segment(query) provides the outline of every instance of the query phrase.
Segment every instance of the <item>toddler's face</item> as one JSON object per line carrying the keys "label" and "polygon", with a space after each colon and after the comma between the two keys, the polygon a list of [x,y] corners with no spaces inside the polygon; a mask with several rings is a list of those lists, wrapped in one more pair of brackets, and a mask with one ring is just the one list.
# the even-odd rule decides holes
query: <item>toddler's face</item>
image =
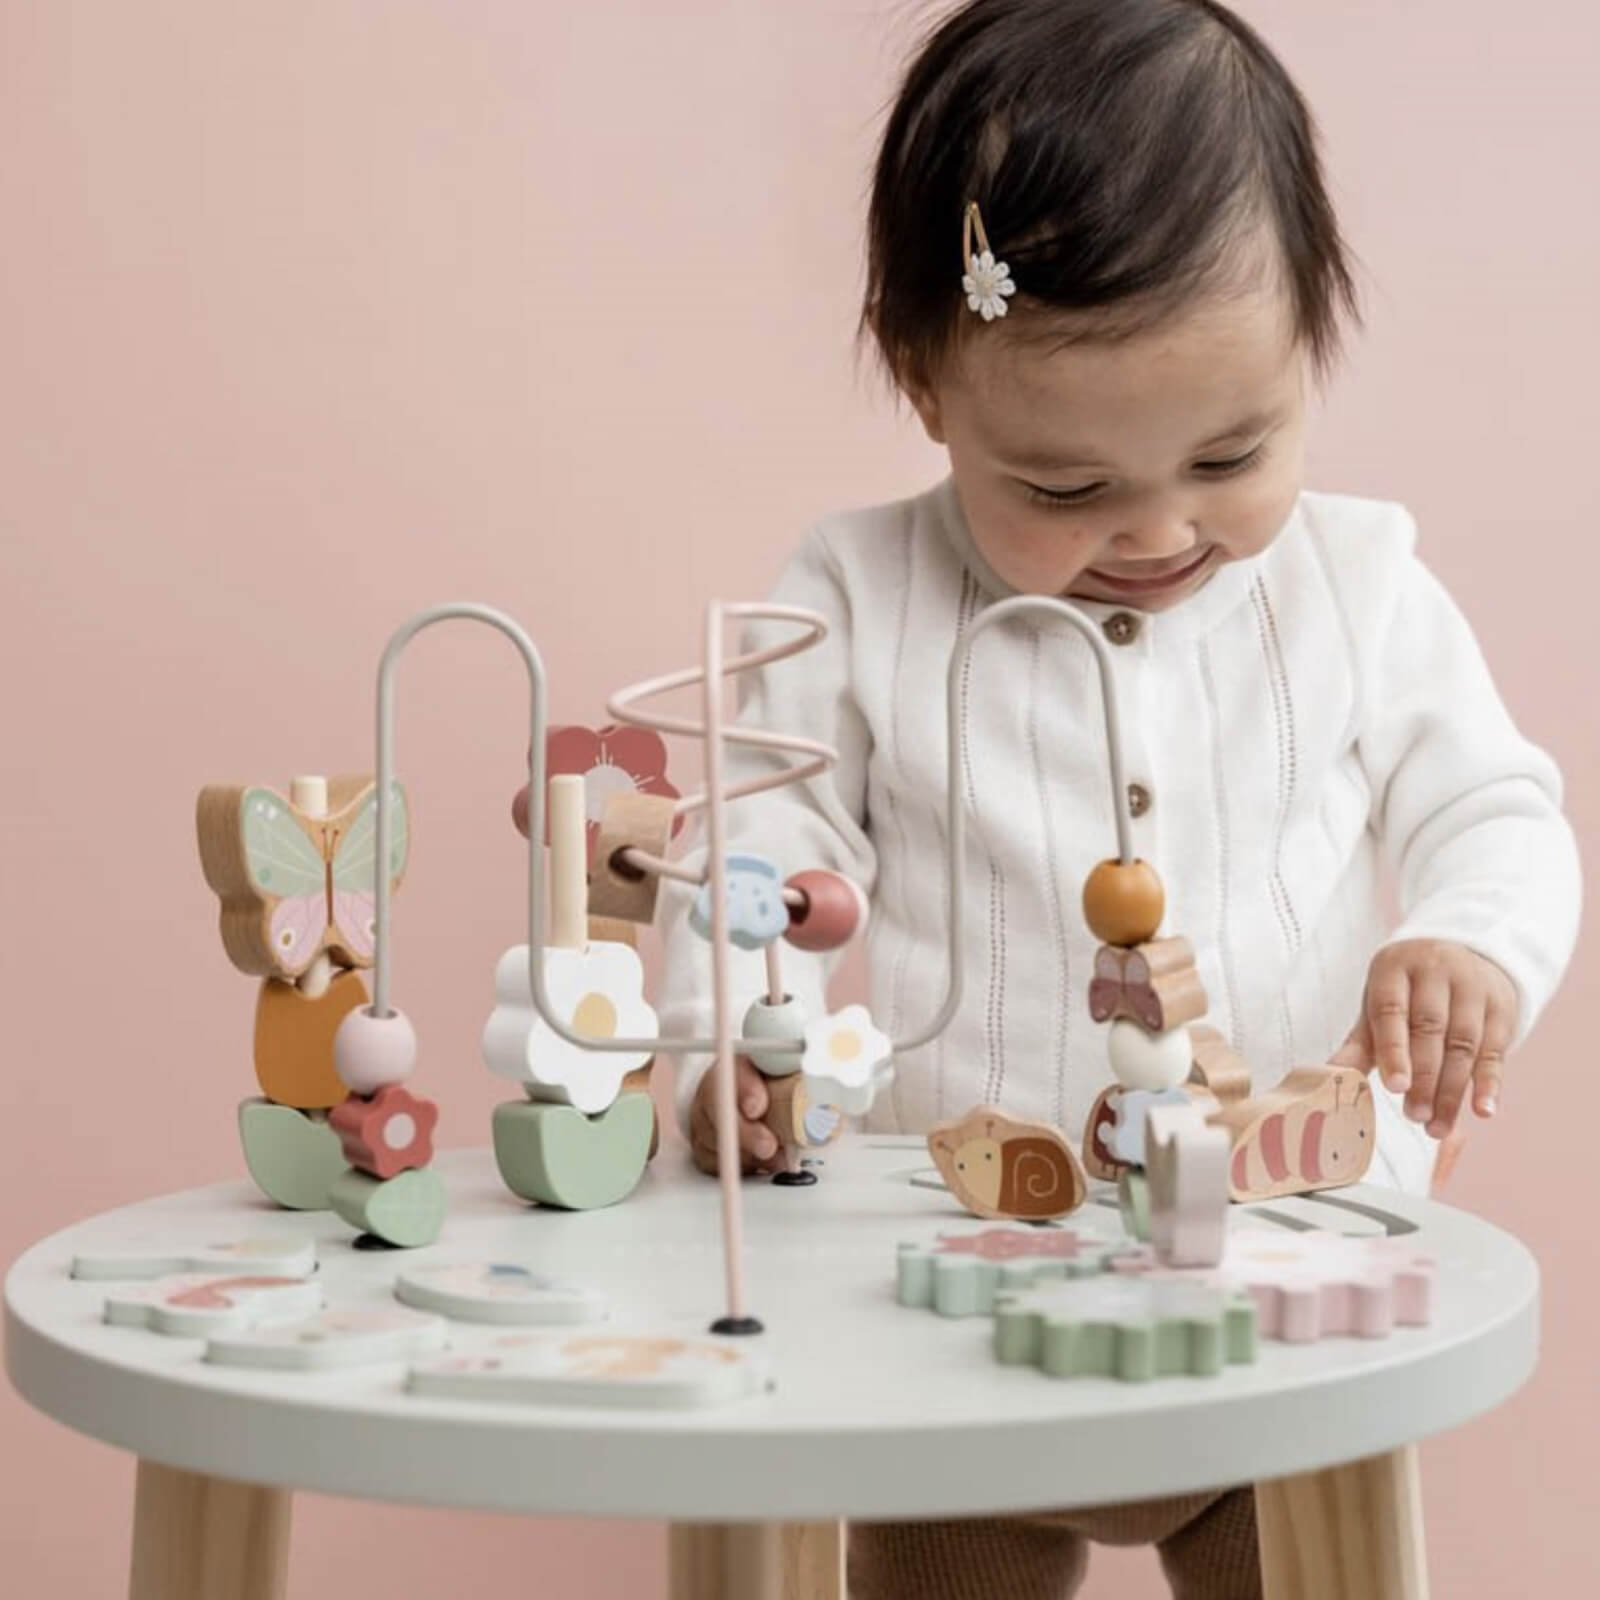
{"label": "toddler's face", "polygon": [[1268,281],[1199,300],[1146,331],[1121,339],[1057,344],[999,323],[970,329],[931,391],[911,397],[931,437],[948,446],[957,490],[975,543],[994,571],[1019,591],[1084,598],[1153,611],[1169,609],[1200,588],[1221,565],[1262,551],[1282,529],[1302,484],[1307,369],[1284,290]]}

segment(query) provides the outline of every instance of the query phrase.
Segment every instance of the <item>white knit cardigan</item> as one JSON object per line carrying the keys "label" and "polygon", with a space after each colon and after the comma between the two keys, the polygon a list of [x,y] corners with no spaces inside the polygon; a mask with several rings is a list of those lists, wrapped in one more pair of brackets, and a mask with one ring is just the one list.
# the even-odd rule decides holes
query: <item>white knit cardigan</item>
{"label": "white knit cardigan", "polygon": [[[1190,937],[1217,1025],[1267,1088],[1294,1065],[1325,1060],[1355,1022],[1369,960],[1385,941],[1425,937],[1459,941],[1497,962],[1516,983],[1521,1041],[1554,991],[1576,940],[1581,876],[1554,763],[1519,734],[1498,697],[1468,623],[1414,553],[1413,519],[1395,504],[1306,492],[1266,553],[1226,567],[1176,609],[1108,626],[1130,779],[1151,801],[1133,825],[1135,851],[1156,866],[1168,891],[1164,933]],[[831,742],[841,759],[829,775],[731,806],[729,848],[768,856],[785,874],[817,865],[850,875],[871,895],[868,965],[872,1015],[890,1036],[909,1036],[938,1010],[946,981],[946,667],[961,629],[1006,588],[975,550],[951,479],[913,499],[833,516],[809,532],[771,598],[822,612],[832,628],[825,644],[746,679],[741,719]],[[1090,1103],[1109,1081],[1104,1028],[1090,1020],[1086,997],[1096,946],[1079,909],[1083,879],[1116,846],[1102,715],[1090,646],[1057,619],[1004,622],[976,644],[961,684],[967,836],[963,1002],[943,1035],[896,1058],[894,1080],[867,1120],[871,1130],[920,1132],[981,1102],[1080,1134]],[[704,1037],[712,1027],[708,948],[687,926],[688,891],[666,893],[663,1031]],[[1375,1082],[1380,1124],[1371,1180],[1424,1190],[1436,1148]],[[833,962],[782,946],[785,984],[819,1015]],[[735,951],[734,1022],[765,985],[761,956]],[[678,1108],[684,1118],[707,1059],[679,1059]],[[771,759],[729,751],[730,776]],[[1103,627],[1119,607],[1079,602]],[[759,625],[757,640],[793,632]]]}

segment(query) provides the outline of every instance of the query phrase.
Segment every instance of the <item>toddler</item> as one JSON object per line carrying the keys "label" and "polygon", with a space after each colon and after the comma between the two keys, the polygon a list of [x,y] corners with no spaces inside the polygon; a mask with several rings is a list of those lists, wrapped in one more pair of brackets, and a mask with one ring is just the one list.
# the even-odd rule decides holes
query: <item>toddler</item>
{"label": "toddler", "polygon": [[[1265,1090],[1296,1064],[1334,1060],[1375,1069],[1380,1137],[1368,1180],[1425,1192],[1438,1145],[1465,1109],[1494,1114],[1507,1053],[1525,1037],[1559,981],[1576,935],[1580,873],[1555,766],[1512,725],[1463,616],[1416,555],[1413,519],[1399,506],[1302,488],[1308,389],[1333,361],[1353,284],[1301,96],[1260,37],[1215,0],[971,0],[938,27],[909,67],[883,136],[870,203],[864,327],[931,438],[948,448],[950,477],[913,499],[825,518],[798,547],[772,597],[827,616],[827,642],[749,678],[744,719],[836,745],[841,761],[828,775],[731,806],[729,848],[846,874],[870,894],[870,1006],[884,1032],[905,1035],[932,1017],[945,988],[946,664],[960,632],[993,599],[1021,592],[1070,597],[1105,630],[1123,710],[1134,846],[1164,877],[1167,931],[1193,940],[1211,1014]],[[1085,999],[1096,946],[1078,907],[1084,876],[1114,845],[1098,684],[1088,644],[1056,619],[1021,617],[980,640],[961,685],[967,835],[963,1003],[943,1036],[899,1058],[868,1126],[917,1134],[982,1102],[1081,1137],[1085,1113],[1111,1076]],[[856,1600],[1061,1600],[1082,1581],[1088,1540],[1156,1543],[1175,1596],[1225,1600],[1261,1592],[1248,1489],[1099,1511],[853,1529],[850,1580]],[[711,1029],[706,945],[684,926],[688,893],[668,885],[664,1028],[701,1036]],[[679,1111],[701,1166],[715,1170],[714,1115],[704,1060],[680,1062]],[[740,1144],[749,1171],[778,1161],[761,1076],[739,1063]],[[820,1015],[826,963],[785,946],[785,984]],[[735,1018],[765,985],[759,955],[735,964]],[[730,778],[770,755],[729,750]]]}

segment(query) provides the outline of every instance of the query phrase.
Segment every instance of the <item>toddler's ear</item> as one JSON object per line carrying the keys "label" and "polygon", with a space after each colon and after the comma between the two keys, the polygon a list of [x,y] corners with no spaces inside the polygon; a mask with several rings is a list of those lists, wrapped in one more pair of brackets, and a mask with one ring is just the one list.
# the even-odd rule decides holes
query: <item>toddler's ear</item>
{"label": "toddler's ear", "polygon": [[947,443],[938,396],[935,392],[922,388],[907,388],[907,397],[918,415],[931,441],[941,446]]}

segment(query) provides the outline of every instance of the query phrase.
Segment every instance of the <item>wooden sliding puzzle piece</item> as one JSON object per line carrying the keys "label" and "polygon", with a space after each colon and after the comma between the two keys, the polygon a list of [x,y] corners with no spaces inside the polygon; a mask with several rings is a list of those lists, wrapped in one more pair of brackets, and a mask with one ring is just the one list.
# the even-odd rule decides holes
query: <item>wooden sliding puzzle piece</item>
{"label": "wooden sliding puzzle piece", "polygon": [[249,1173],[266,1197],[284,1208],[300,1210],[326,1210],[330,1185],[347,1167],[339,1137],[327,1123],[291,1107],[255,1098],[242,1101],[237,1111],[240,1137]]}
{"label": "wooden sliding puzzle piece", "polygon": [[270,977],[263,979],[257,1004],[254,1034],[254,1060],[257,1079],[267,1100],[302,1110],[326,1110],[340,1104],[351,1092],[335,1071],[334,1038],[348,1013],[367,1003],[367,992],[359,973],[341,970],[333,975],[327,989],[312,997],[290,981]]}
{"label": "wooden sliding puzzle piece", "polygon": [[[533,1007],[526,946],[515,946],[501,958],[495,974],[496,1006],[483,1030],[482,1056],[491,1073],[520,1083],[530,1098],[573,1106],[584,1112],[602,1112],[619,1096],[625,1076],[651,1061],[650,1052],[589,1051],[556,1036]],[[643,969],[636,951],[621,944],[590,944],[583,948],[547,948],[545,982],[553,1007],[574,1032],[597,1039],[649,1036],[657,1031],[657,1016],[643,997]]]}
{"label": "wooden sliding puzzle piece", "polygon": [[[376,790],[369,778],[341,778],[328,784],[329,815],[311,816],[268,788],[212,785],[202,790],[197,801],[197,829],[204,876],[221,901],[220,927],[225,950],[237,968],[255,976],[300,977],[325,950],[348,966],[368,966],[373,959]],[[408,814],[403,785],[394,781],[395,824],[388,872],[395,887],[401,882],[408,855]]]}
{"label": "wooden sliding puzzle piece", "polygon": [[492,1127],[496,1163],[505,1184],[523,1199],[562,1209],[591,1210],[615,1204],[634,1191],[644,1172],[655,1127],[654,1106],[647,1095],[623,1094],[604,1111],[590,1117],[572,1107],[507,1101],[494,1108]]}
{"label": "wooden sliding puzzle piece", "polygon": [[438,1238],[447,1208],[447,1196],[442,1177],[432,1168],[411,1169],[385,1180],[349,1167],[330,1185],[327,1205],[354,1229],[398,1248],[418,1248],[432,1243]]}
{"label": "wooden sliding puzzle piece", "polygon": [[1163,1264],[1153,1251],[1129,1252],[1112,1263],[1113,1273],[1145,1281],[1245,1293],[1253,1298],[1261,1335],[1287,1342],[1311,1342],[1335,1335],[1384,1338],[1398,1325],[1424,1325],[1431,1319],[1435,1266],[1431,1258],[1400,1240],[1383,1237],[1353,1237],[1317,1230],[1295,1233],[1242,1230],[1229,1235],[1219,1264],[1194,1271]]}
{"label": "wooden sliding puzzle piece", "polygon": [[1143,1089],[1124,1089],[1106,1102],[1112,1118],[1109,1128],[1102,1130],[1102,1140],[1117,1163],[1142,1167],[1146,1161],[1146,1128],[1148,1115],[1155,1108],[1166,1106],[1188,1106],[1194,1102],[1181,1086],[1154,1091]]}
{"label": "wooden sliding puzzle piece", "polygon": [[806,1076],[800,1073],[793,1073],[782,1077],[771,1079],[767,1085],[769,1098],[768,1110],[762,1120],[786,1149],[799,1150],[824,1146],[837,1137],[844,1125],[844,1115],[836,1106],[816,1104],[811,1097]]}
{"label": "wooden sliding puzzle piece", "polygon": [[1223,1108],[1248,1099],[1252,1091],[1252,1078],[1249,1066],[1231,1047],[1223,1035],[1213,1027],[1201,1024],[1189,1030],[1194,1053],[1189,1081]]}
{"label": "wooden sliding puzzle piece", "polygon": [[428,1166],[433,1156],[433,1134],[439,1110],[432,1101],[415,1097],[399,1085],[387,1085],[370,1097],[352,1096],[330,1113],[329,1124],[340,1139],[345,1161],[353,1168],[379,1179],[389,1179],[404,1171]]}
{"label": "wooden sliding puzzle piece", "polygon": [[1086,1118],[1082,1154],[1082,1164],[1088,1176],[1101,1181],[1117,1181],[1123,1173],[1129,1170],[1131,1163],[1118,1158],[1112,1149],[1111,1140],[1118,1123],[1118,1106],[1123,1090],[1119,1084],[1111,1084],[1095,1098]]}
{"label": "wooden sliding puzzle piece", "polygon": [[602,813],[589,878],[589,907],[592,916],[611,918],[631,924],[653,924],[661,882],[659,874],[632,869],[623,861],[619,852],[632,847],[658,859],[664,858],[676,823],[674,799],[626,790],[609,795]]}
{"label": "wooden sliding puzzle piece", "polygon": [[1193,947],[1187,938],[1172,937],[1129,948],[1107,945],[1098,950],[1089,991],[1089,1010],[1094,1022],[1104,1022],[1120,1018],[1131,1019],[1149,1032],[1159,1034],[1205,1016],[1209,1000],[1198,975]]}
{"label": "wooden sliding puzzle piece", "polygon": [[997,1294],[1017,1291],[1046,1281],[1087,1276],[1101,1272],[1122,1242],[1078,1229],[1029,1227],[1021,1228],[990,1228],[977,1233],[943,1234],[931,1245],[905,1241],[898,1246],[896,1262],[896,1299],[901,1306],[930,1309],[946,1317],[961,1317],[991,1313]]}
{"label": "wooden sliding puzzle piece", "polygon": [[250,1237],[213,1243],[183,1244],[150,1240],[130,1240],[75,1254],[70,1272],[75,1279],[117,1281],[148,1280],[180,1274],[225,1274],[246,1266],[282,1278],[308,1278],[318,1269],[314,1242],[286,1236],[278,1237]]}
{"label": "wooden sliding puzzle piece", "polygon": [[581,1285],[550,1278],[521,1263],[498,1261],[454,1263],[413,1269],[398,1275],[393,1293],[402,1303],[459,1320],[482,1324],[519,1325],[569,1324],[597,1321],[606,1315],[605,1299],[596,1292]]}
{"label": "wooden sliding puzzle piece", "polygon": [[768,1364],[762,1347],[754,1341],[628,1333],[604,1334],[520,1334],[503,1336],[478,1353],[440,1358],[413,1366],[407,1379],[407,1391],[419,1396],[539,1405],[560,1404],[684,1409],[727,1403],[761,1391],[768,1385]]}
{"label": "wooden sliding puzzle piece", "polygon": [[1358,1182],[1370,1165],[1376,1145],[1376,1111],[1370,1087],[1362,1071],[1339,1067],[1306,1067],[1293,1070],[1276,1087],[1251,1099],[1223,1105],[1210,1120],[1227,1131],[1231,1140],[1230,1195],[1234,1200],[1262,1200]]}
{"label": "wooden sliding puzzle piece", "polygon": [[208,1341],[205,1358],[211,1364],[277,1370],[320,1371],[420,1359],[447,1346],[449,1328],[441,1316],[390,1307],[384,1309],[327,1310],[300,1322],[218,1333]]}
{"label": "wooden sliding puzzle piece", "polygon": [[324,1303],[320,1279],[269,1275],[242,1275],[219,1277],[186,1276],[112,1291],[105,1302],[105,1321],[112,1324],[148,1328],[160,1334],[177,1337],[206,1337],[267,1322],[295,1319],[316,1313]]}
{"label": "wooden sliding puzzle piece", "polygon": [[804,1032],[805,1048],[799,1063],[806,1079],[808,1096],[814,1104],[830,1105],[847,1114],[861,1116],[870,1111],[877,1093],[892,1079],[891,1041],[875,1026],[865,1005],[855,1004],[806,1024]]}
{"label": "wooden sliding puzzle piece", "polygon": [[1228,1175],[1230,1151],[1226,1131],[1207,1123],[1205,1107],[1194,1104],[1156,1106],[1149,1111],[1145,1139],[1145,1171],[1151,1244],[1162,1263],[1175,1267],[1212,1267],[1222,1259],[1226,1239],[1229,1208]]}
{"label": "wooden sliding puzzle piece", "polygon": [[1057,1129],[1048,1125],[1018,1122],[981,1106],[957,1122],[936,1126],[928,1135],[928,1149],[951,1194],[972,1214],[988,1219],[1045,1220],[1067,1215],[1081,1205],[1087,1196],[1087,1183],[1073,1149]]}
{"label": "wooden sliding puzzle piece", "polygon": [[[729,940],[741,949],[757,950],[783,936],[789,929],[789,914],[782,897],[782,884],[776,867],[767,859],[747,854],[728,855],[725,864],[725,892]],[[712,936],[711,889],[709,877],[696,893],[688,918],[690,928],[708,941]]]}
{"label": "wooden sliding puzzle piece", "polygon": [[1032,1365],[1051,1377],[1105,1376],[1131,1382],[1178,1375],[1215,1376],[1227,1365],[1254,1362],[1257,1352],[1256,1305],[1248,1294],[1210,1285],[1105,1275],[999,1296],[995,1305],[993,1354],[1002,1365]]}

